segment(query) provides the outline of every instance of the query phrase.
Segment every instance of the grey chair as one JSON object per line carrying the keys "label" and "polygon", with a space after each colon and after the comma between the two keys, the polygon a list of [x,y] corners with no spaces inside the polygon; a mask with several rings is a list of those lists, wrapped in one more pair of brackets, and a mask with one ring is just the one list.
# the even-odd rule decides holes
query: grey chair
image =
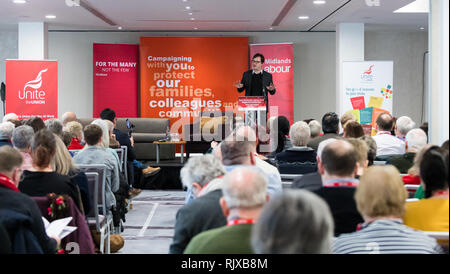
{"label": "grey chair", "polygon": [[[100,251],[104,254],[110,254],[109,235],[109,226],[107,222],[107,218],[100,214],[100,209],[105,210],[106,208],[104,201],[103,196],[105,185],[99,179],[100,175],[96,172],[85,172],[88,180],[88,185],[90,192],[90,200],[93,205],[91,210],[86,216],[89,226],[92,227],[95,225],[97,232],[100,232]],[[106,242],[106,248],[105,245],[105,240]]]}

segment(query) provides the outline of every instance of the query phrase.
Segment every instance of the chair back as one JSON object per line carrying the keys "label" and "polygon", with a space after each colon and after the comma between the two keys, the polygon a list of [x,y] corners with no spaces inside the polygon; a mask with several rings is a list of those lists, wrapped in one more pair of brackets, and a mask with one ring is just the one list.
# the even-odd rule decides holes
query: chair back
{"label": "chair back", "polygon": [[[85,173],[88,178],[88,180],[90,195],[96,195],[92,198],[97,198],[97,202],[91,198],[92,205],[91,209],[87,216],[94,218],[99,214],[107,214],[106,207],[106,165],[100,164],[96,165],[78,165],[78,168]],[[97,173],[98,177],[98,182],[97,187],[93,186],[93,181],[92,177],[96,177],[90,173]],[[95,208],[99,211],[97,215],[95,213]]]}
{"label": "chair back", "polygon": [[435,239],[443,249],[444,251],[444,253],[449,254],[449,232],[431,231],[424,231],[427,235]]}
{"label": "chair back", "polygon": [[[96,172],[86,172],[88,183],[90,197],[89,198],[92,205],[91,209],[86,215],[87,219],[95,219],[96,223],[96,227],[98,231],[100,227],[99,221],[99,174]],[[100,207],[102,207],[101,203]]]}
{"label": "chair back", "polygon": [[124,165],[124,151],[122,147],[120,148],[114,149],[116,152],[119,158],[120,165],[120,169],[123,173]]}
{"label": "chair back", "polygon": [[317,171],[317,165],[316,163],[308,162],[285,162],[281,161],[277,163],[277,164],[280,174],[303,174],[312,173]]}
{"label": "chair back", "polygon": [[128,164],[128,157],[127,159],[128,153],[128,147],[126,146],[121,146],[121,149],[123,149],[123,159],[122,168],[122,172],[124,172],[125,178],[127,181],[128,184],[128,167],[127,162]]}

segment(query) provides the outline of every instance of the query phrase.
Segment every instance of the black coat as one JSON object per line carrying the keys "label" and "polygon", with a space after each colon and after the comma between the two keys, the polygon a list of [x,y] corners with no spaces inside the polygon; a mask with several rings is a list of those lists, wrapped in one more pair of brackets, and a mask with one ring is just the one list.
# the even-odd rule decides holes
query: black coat
{"label": "black coat", "polygon": [[[0,209],[12,210],[13,211],[30,218],[31,219],[30,228],[31,231],[42,249],[44,253],[51,254],[56,252],[56,241],[53,239],[48,237],[45,231],[44,225],[43,225],[41,212],[36,204],[31,198],[26,195],[22,193],[18,192],[2,187],[0,187]],[[10,240],[13,241],[12,237],[10,235]]]}
{"label": "black coat", "polygon": [[176,220],[174,236],[169,252],[172,254],[182,254],[185,249],[193,237],[202,232],[208,230],[226,225],[226,219],[222,212],[219,201],[222,196],[222,191],[219,189],[206,194],[205,195],[195,199],[179,209],[176,215]]}
{"label": "black coat", "polygon": [[[241,88],[237,88],[238,92],[241,92],[245,90],[245,96],[250,96],[251,87],[252,71],[253,70],[250,70],[245,72],[244,71],[243,76],[241,82],[244,86]],[[273,83],[272,75],[266,71],[262,71],[263,74],[262,79],[263,88],[266,89],[266,87]],[[267,90],[271,95],[274,95],[276,92],[275,88],[272,92]],[[258,96],[263,96],[262,90],[260,95]]]}
{"label": "black coat", "polygon": [[292,188],[297,189],[303,189],[311,191],[314,191],[319,189],[322,188],[322,182],[321,175],[317,172],[312,173],[306,174],[298,178],[293,181]]}

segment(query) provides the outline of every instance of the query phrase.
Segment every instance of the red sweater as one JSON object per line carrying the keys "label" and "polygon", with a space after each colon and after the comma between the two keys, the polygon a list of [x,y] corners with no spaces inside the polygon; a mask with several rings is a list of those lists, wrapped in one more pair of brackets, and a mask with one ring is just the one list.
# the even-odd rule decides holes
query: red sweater
{"label": "red sweater", "polygon": [[69,150],[79,150],[84,148],[83,144],[82,146],[78,138],[72,138],[72,140],[69,146],[68,147]]}

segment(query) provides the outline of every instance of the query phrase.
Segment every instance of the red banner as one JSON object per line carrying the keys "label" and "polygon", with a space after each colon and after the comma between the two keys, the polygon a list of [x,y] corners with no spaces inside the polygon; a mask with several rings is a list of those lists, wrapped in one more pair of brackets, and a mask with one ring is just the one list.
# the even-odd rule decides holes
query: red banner
{"label": "red banner", "polygon": [[93,117],[96,118],[100,116],[100,112],[106,108],[110,108],[115,111],[116,117],[131,118],[138,117],[138,75],[139,45],[119,44],[98,44],[94,43],[93,48]]}
{"label": "red banner", "polygon": [[[274,85],[276,89],[275,95],[269,95],[269,113],[268,117],[275,116],[285,116],[289,120],[291,124],[294,122],[293,101],[293,91],[294,87],[293,82],[293,43],[287,43],[285,44],[254,44],[250,45],[250,58],[252,58],[254,54],[259,53],[265,56],[265,61],[263,65],[263,70],[272,74]],[[278,107],[278,113],[271,113],[271,107],[275,106]]]}
{"label": "red banner", "polygon": [[20,60],[6,60],[6,94],[5,98],[6,106],[5,113],[16,113],[20,119],[26,119],[36,115],[44,120],[52,118],[57,118],[58,112],[58,66],[57,61],[42,61]]}

